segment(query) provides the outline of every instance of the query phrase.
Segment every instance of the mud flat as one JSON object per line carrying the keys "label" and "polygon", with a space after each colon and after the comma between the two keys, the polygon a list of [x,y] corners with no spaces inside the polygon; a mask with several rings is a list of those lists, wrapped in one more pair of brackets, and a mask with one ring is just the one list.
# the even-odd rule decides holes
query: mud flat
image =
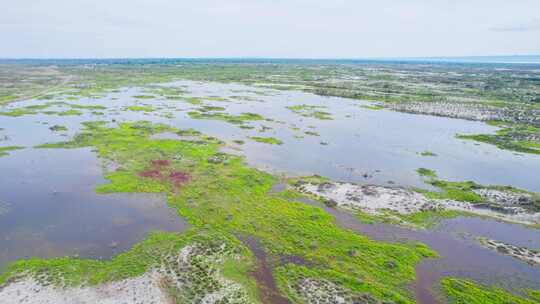
{"label": "mud flat", "polygon": [[392,110],[409,113],[430,115],[481,121],[492,121],[494,120],[515,123],[523,123],[536,125],[540,125],[540,110],[536,109],[530,109],[524,106],[510,106],[500,107],[487,104],[477,103],[441,102],[402,102],[398,103],[394,103],[380,104]]}
{"label": "mud flat", "polygon": [[375,215],[379,215],[386,211],[392,211],[404,215],[412,214],[425,211],[437,211],[450,210],[470,213],[475,215],[492,217],[506,221],[529,225],[540,224],[540,212],[531,212],[520,206],[519,202],[526,201],[520,195],[496,190],[477,190],[488,199],[488,203],[478,204],[448,199],[428,199],[424,194],[405,189],[370,185],[359,185],[350,183],[328,182],[323,182],[318,184],[307,183],[298,185],[297,190],[315,196],[325,201],[326,205],[334,205],[348,209],[358,210]]}
{"label": "mud flat", "polygon": [[535,266],[540,267],[540,253],[538,250],[534,250],[523,247],[516,246],[502,242],[490,239],[481,239],[480,242],[484,247],[494,250],[502,254],[510,256],[525,262],[531,265]]}

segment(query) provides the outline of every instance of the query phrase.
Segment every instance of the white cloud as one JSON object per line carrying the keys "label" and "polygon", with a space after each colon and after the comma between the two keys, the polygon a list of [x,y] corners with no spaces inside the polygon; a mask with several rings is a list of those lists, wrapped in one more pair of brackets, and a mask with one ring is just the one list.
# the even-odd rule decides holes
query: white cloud
{"label": "white cloud", "polygon": [[[499,24],[514,24],[514,20],[538,20],[536,16],[540,8],[539,0],[440,0],[436,1],[420,0],[373,0],[369,1],[345,0],[190,0],[177,1],[169,0],[46,0],[19,0],[4,3],[0,16],[0,57],[273,57],[384,57],[517,54],[540,53],[540,40],[537,33],[531,30],[534,26],[492,27]],[[522,30],[514,34],[509,30]]]}

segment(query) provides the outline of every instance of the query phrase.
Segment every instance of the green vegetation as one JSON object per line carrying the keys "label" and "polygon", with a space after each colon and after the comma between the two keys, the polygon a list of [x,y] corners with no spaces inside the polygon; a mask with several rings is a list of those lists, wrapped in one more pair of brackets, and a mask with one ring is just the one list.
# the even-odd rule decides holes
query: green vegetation
{"label": "green vegetation", "polygon": [[[83,113],[77,110],[99,110],[106,109],[106,107],[97,105],[85,105],[75,104],[63,102],[50,102],[43,104],[31,105],[23,107],[19,107],[6,111],[0,112],[0,115],[6,116],[17,117],[28,115],[40,114],[66,116],[79,115]],[[45,111],[49,108],[54,106],[71,108],[69,110],[63,111]]]}
{"label": "green vegetation", "polygon": [[217,111],[224,111],[225,109],[224,107],[212,106],[204,106],[199,109],[198,110],[202,112]]}
{"label": "green vegetation", "polygon": [[444,219],[453,218],[465,215],[463,212],[461,212],[450,210],[440,210],[436,211],[423,211],[410,214],[406,215],[399,215],[400,219],[408,224],[412,224],[417,227],[426,228],[431,228],[433,227]]}
{"label": "green vegetation", "polygon": [[419,189],[414,189],[422,193],[427,197],[433,199],[448,199],[458,201],[473,203],[488,203],[485,199],[473,190],[486,189],[522,193],[530,195],[531,199],[530,203],[520,205],[524,208],[532,212],[540,212],[540,196],[537,194],[509,186],[489,185],[481,185],[471,181],[462,181],[456,182],[439,179],[435,171],[424,168],[419,168],[417,171],[419,175],[425,177],[427,183],[439,189],[441,191],[430,191]]}
{"label": "green vegetation", "polygon": [[[87,123],[84,130],[70,142],[45,145],[41,147],[95,147],[100,156],[120,164],[119,169],[105,175],[112,182],[96,188],[99,193],[122,192],[165,192],[171,205],[195,227],[184,235],[156,233],[132,249],[107,262],[71,258],[22,260],[12,265],[0,278],[0,285],[24,272],[40,277],[45,274],[55,283],[73,285],[81,283],[95,284],[138,275],[157,265],[188,244],[198,243],[213,248],[218,244],[225,244],[240,256],[240,260],[227,255],[225,261],[215,266],[227,277],[249,288],[251,298],[255,298],[255,283],[250,274],[253,270],[253,256],[235,237],[239,235],[250,235],[260,239],[263,249],[267,251],[280,291],[292,299],[302,301],[297,289],[299,281],[307,278],[324,279],[345,288],[344,294],[369,294],[379,299],[402,303],[412,303],[413,299],[409,286],[414,278],[414,267],[422,258],[436,255],[422,244],[389,244],[373,241],[335,226],[332,217],[320,210],[268,192],[277,177],[244,166],[241,158],[219,153],[220,141],[197,134],[201,139],[183,141],[150,139],[150,135],[165,131],[182,132],[168,127],[142,123],[122,124],[113,129],[106,128],[104,123]],[[539,154],[538,113],[529,110],[539,108],[537,75],[531,70],[498,71],[486,66],[469,67],[434,65],[427,74],[419,65],[402,65],[390,66],[321,64],[317,66],[304,65],[214,64],[151,65],[135,63],[131,64],[99,65],[89,69],[78,66],[40,67],[14,67],[1,65],[0,104],[31,98],[46,100],[76,100],[80,97],[103,97],[106,93],[119,92],[118,88],[140,86],[183,79],[242,83],[285,90],[301,90],[321,95],[336,96],[385,102],[385,105],[365,106],[374,110],[406,102],[432,103],[441,102],[461,107],[466,111],[477,106],[504,108],[510,115],[504,119],[520,123],[499,123],[504,128],[493,135],[457,135],[462,138],[485,142],[514,151]],[[497,289],[480,286],[468,281],[447,278],[442,284],[452,303],[525,303],[540,302],[540,295],[536,290],[528,293],[530,300],[516,297]],[[419,170],[426,180],[441,191],[424,191],[428,197],[482,202],[473,190],[486,187],[470,182],[453,182],[440,180],[432,169]],[[53,102],[48,104],[2,110],[0,114],[14,117],[37,114],[82,115],[81,110],[104,110],[103,106],[71,105]],[[247,113],[236,115],[215,112],[222,107],[204,107],[188,114],[193,118],[222,120],[248,129],[247,121],[265,119],[260,115]],[[183,89],[152,86],[146,95],[133,96],[140,99],[164,97],[168,100],[182,100],[195,105],[202,105],[204,100],[227,101],[220,97],[186,97]],[[430,225],[440,217],[455,215],[423,212],[398,219],[419,225]],[[332,119],[331,115],[314,106],[292,110],[303,116],[319,119]],[[150,172],[152,160],[168,160],[172,163],[166,171]],[[309,264],[277,263],[280,257],[290,255],[304,258]],[[182,294],[173,294],[178,303],[192,303],[194,299]],[[52,104],[70,108],[62,112],[46,110]],[[0,147],[0,155],[6,155],[8,151],[23,147]],[[202,272],[200,281],[207,285],[211,279]],[[317,132],[307,131],[307,135],[319,136]],[[159,173],[159,179],[145,173]],[[93,111],[96,116],[104,113]]]}
{"label": "green vegetation", "polygon": [[436,172],[432,170],[425,168],[418,168],[417,171],[418,174],[423,177],[436,178],[437,176]]}
{"label": "green vegetation", "polygon": [[[186,283],[179,291],[174,284],[168,284],[167,278],[160,282],[174,300],[179,303],[188,303],[195,302],[206,293],[211,292],[221,285],[216,272],[228,279],[241,284],[247,291],[247,298],[252,301],[256,301],[257,293],[255,281],[247,274],[253,263],[253,258],[250,252],[237,239],[219,232],[193,229],[182,234],[158,232],[151,233],[147,238],[128,251],[116,256],[110,261],[70,258],[56,258],[47,260],[34,258],[17,262],[10,265],[7,271],[0,276],[0,286],[12,278],[22,274],[34,276],[48,283],[63,286],[95,285],[142,275],[149,270],[164,267],[168,269],[162,275],[173,275]],[[188,246],[196,251],[197,256],[189,260],[180,262],[178,258],[179,251]]]}
{"label": "green vegetation", "polygon": [[202,100],[200,98],[194,97],[187,97],[189,98],[185,98],[184,100],[189,103],[194,105],[198,105],[202,104]]}
{"label": "green vegetation", "polygon": [[[219,232],[231,237],[235,235],[248,235],[258,238],[272,260],[284,255],[303,257],[314,265],[309,267],[288,264],[275,266],[274,270],[281,292],[285,294],[295,293],[294,288],[300,278],[326,279],[339,285],[353,293],[368,293],[378,298],[401,303],[412,303],[413,297],[407,286],[415,277],[415,266],[422,258],[435,256],[435,253],[422,244],[390,244],[373,241],[364,236],[336,227],[333,218],[321,209],[297,202],[293,202],[267,194],[277,179],[271,175],[245,166],[241,157],[219,153],[220,143],[216,140],[202,136],[200,141],[156,140],[150,138],[152,134],[178,131],[163,125],[156,125],[146,122],[120,124],[118,128],[106,128],[104,122],[85,123],[85,129],[70,142],[42,145],[49,148],[55,147],[70,148],[92,146],[97,150],[98,155],[121,165],[121,169],[105,174],[110,183],[99,186],[96,190],[101,193],[122,192],[167,192],[169,204],[196,228]],[[151,177],[162,172],[150,174],[152,160],[168,160],[170,164],[169,172],[185,172],[191,178],[181,181]],[[122,264],[112,263],[110,271],[101,272],[93,268],[92,273],[100,274],[97,282],[129,275],[138,274],[146,268],[140,265],[135,271],[117,274],[116,269]],[[46,260],[32,260],[31,264],[19,264],[3,277],[4,281],[14,275],[35,265],[44,271]],[[72,270],[67,259],[53,271],[62,275]],[[73,260],[76,266],[78,260]]]}
{"label": "green vegetation", "polygon": [[9,153],[7,152],[17,150],[24,149],[24,147],[18,146],[6,146],[4,147],[0,147],[0,157],[9,155]]}
{"label": "green vegetation", "polygon": [[48,128],[50,129],[50,130],[55,132],[59,132],[66,131],[69,129],[67,127],[60,125],[54,125]]}
{"label": "green vegetation", "polygon": [[79,109],[96,110],[103,110],[108,109],[104,106],[98,105],[87,105],[73,104],[69,104],[65,103],[65,105],[67,105],[74,109]]}
{"label": "green vegetation", "polygon": [[422,156],[427,156],[425,157],[433,156],[431,157],[437,156],[437,154],[433,152],[426,150],[427,151],[422,151],[424,152],[418,153]]}
{"label": "green vegetation", "polygon": [[499,148],[519,152],[535,154],[540,154],[540,128],[535,126],[523,124],[511,124],[500,122],[490,122],[490,124],[503,127],[494,134],[463,135],[459,134],[456,136],[461,139],[466,139],[495,145]]}
{"label": "green vegetation", "polygon": [[361,108],[372,110],[381,110],[385,109],[385,107],[381,105],[376,104],[374,105],[360,105]]}
{"label": "green vegetation", "polygon": [[476,284],[470,281],[450,278],[447,278],[441,281],[444,292],[448,295],[449,304],[483,304],[487,303],[494,304],[531,304],[538,303],[538,298],[535,299],[532,293],[530,298],[526,298],[515,296],[509,293],[495,287],[489,287]]}
{"label": "green vegetation", "polygon": [[273,137],[248,137],[251,139],[257,142],[269,144],[278,145],[282,145],[283,143],[282,141],[277,139]]}
{"label": "green vegetation", "polygon": [[129,106],[125,108],[130,111],[141,112],[150,112],[154,111],[154,108],[150,107],[152,106],[142,105],[144,106],[138,105],[132,105],[134,106]]}
{"label": "green vegetation", "polygon": [[[56,113],[52,112],[50,113],[55,114],[61,116],[78,116],[83,114],[82,112],[74,109],[71,109],[69,110],[57,112]],[[46,113],[45,111],[44,113]]]}
{"label": "green vegetation", "polygon": [[133,98],[140,99],[154,99],[157,97],[150,95],[134,95]]}
{"label": "green vegetation", "polygon": [[440,189],[440,192],[431,191],[417,190],[423,193],[427,197],[433,199],[447,199],[465,202],[476,203],[483,202],[483,198],[472,190],[482,188],[481,186],[471,181],[463,182],[451,182],[438,179],[435,171],[424,168],[418,168],[417,173],[421,176],[427,178],[426,182]]}
{"label": "green vegetation", "polygon": [[288,106],[287,109],[288,109],[302,116],[306,117],[310,117],[322,120],[331,120],[332,118],[331,113],[330,113],[323,111],[321,111],[316,109],[327,108],[323,106],[316,106],[303,104],[303,105]]}
{"label": "green vegetation", "polygon": [[227,122],[233,124],[241,125],[249,121],[256,121],[265,119],[261,115],[254,113],[242,113],[238,115],[232,115],[227,113],[217,112],[218,113],[212,112],[204,112],[192,111],[187,113],[191,118],[196,119],[200,119],[219,120]]}

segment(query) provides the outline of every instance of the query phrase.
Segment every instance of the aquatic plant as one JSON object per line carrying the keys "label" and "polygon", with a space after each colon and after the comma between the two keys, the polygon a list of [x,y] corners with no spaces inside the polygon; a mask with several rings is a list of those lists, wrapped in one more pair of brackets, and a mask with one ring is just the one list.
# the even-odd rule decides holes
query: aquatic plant
{"label": "aquatic plant", "polygon": [[5,147],[0,147],[0,157],[9,155],[8,151],[13,151],[17,150],[24,149],[24,147],[18,146],[3,146]]}
{"label": "aquatic plant", "polygon": [[248,137],[251,139],[257,142],[269,144],[278,145],[282,145],[283,143],[282,141],[273,137]]}
{"label": "aquatic plant", "polygon": [[302,105],[289,106],[286,108],[302,116],[306,117],[310,117],[322,120],[331,120],[332,118],[331,113],[319,110],[317,109],[325,108],[327,108],[323,106],[318,106],[302,104]]}
{"label": "aquatic plant", "polygon": [[196,111],[192,111],[187,114],[193,119],[200,119],[219,120],[238,125],[244,124],[245,122],[262,120],[264,119],[261,115],[254,113],[242,113],[238,115],[234,115],[226,113],[220,112],[214,112],[202,111],[204,112]]}
{"label": "aquatic plant", "polygon": [[134,106],[129,106],[125,108],[130,111],[141,112],[151,112],[155,110],[151,106],[143,105],[132,105]]}

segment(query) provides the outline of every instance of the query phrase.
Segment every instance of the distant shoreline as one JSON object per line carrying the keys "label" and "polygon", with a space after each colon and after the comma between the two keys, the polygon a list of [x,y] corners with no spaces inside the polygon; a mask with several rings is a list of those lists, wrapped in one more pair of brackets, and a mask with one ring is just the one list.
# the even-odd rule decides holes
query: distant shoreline
{"label": "distant shoreline", "polygon": [[249,57],[243,58],[0,58],[0,64],[54,65],[76,65],[99,64],[113,65],[116,64],[171,64],[194,63],[208,63],[237,64],[241,63],[254,64],[324,64],[339,65],[343,64],[347,65],[364,64],[409,64],[466,65],[499,65],[503,66],[516,65],[521,65],[540,66],[540,55],[524,55],[522,56],[489,56],[467,57],[426,57],[404,58],[368,58],[358,59],[302,58],[253,58]]}

